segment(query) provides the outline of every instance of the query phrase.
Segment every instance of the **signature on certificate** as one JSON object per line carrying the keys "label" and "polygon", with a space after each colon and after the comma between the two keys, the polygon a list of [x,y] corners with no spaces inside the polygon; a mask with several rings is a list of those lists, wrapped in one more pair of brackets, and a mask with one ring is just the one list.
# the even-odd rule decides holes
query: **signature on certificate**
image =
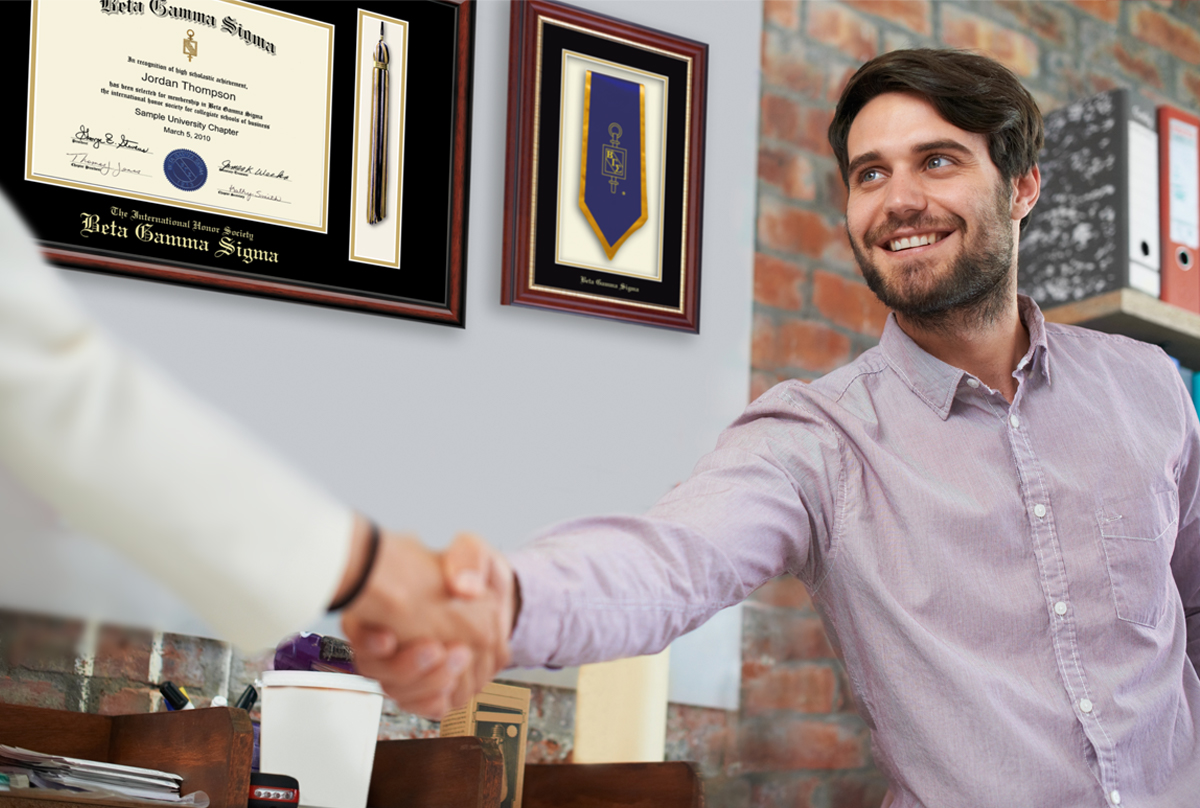
{"label": "signature on certificate", "polygon": [[270,193],[265,193],[260,190],[251,190],[233,185],[231,185],[226,189],[219,189],[218,194],[224,196],[230,196],[246,200],[255,199],[286,204],[291,203],[276,194]]}
{"label": "signature on certificate", "polygon": [[285,169],[272,170],[258,167],[251,164],[236,163],[230,160],[224,160],[219,167],[219,171],[245,177],[256,177],[268,179],[275,179],[290,182],[290,177]]}
{"label": "signature on certificate", "polygon": [[123,166],[119,161],[114,165],[112,161],[100,161],[89,159],[87,152],[66,153],[71,159],[71,165],[82,169],[96,171],[102,176],[116,177],[125,173],[141,176],[149,176],[140,170]]}
{"label": "signature on certificate", "polygon": [[127,138],[123,133],[117,138],[111,133],[107,133],[102,137],[91,136],[89,127],[82,124],[72,137],[72,142],[88,145],[93,149],[97,149],[104,145],[117,149],[128,149],[142,153],[149,153],[149,148],[141,146],[138,142]]}

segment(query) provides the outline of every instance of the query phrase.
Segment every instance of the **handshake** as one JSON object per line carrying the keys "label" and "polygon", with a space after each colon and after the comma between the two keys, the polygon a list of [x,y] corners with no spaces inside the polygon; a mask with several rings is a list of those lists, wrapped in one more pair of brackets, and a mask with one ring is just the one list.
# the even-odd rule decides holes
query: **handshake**
{"label": "handshake", "polygon": [[404,710],[438,720],[450,709],[464,704],[509,663],[509,641],[520,602],[515,576],[504,557],[476,536],[461,533],[443,553],[433,552],[414,537],[382,530],[373,562],[369,557],[368,524],[358,518],[352,543],[350,560],[338,592],[339,599],[360,580],[361,588],[342,612],[342,628],[354,648],[358,672],[378,680],[386,693]]}

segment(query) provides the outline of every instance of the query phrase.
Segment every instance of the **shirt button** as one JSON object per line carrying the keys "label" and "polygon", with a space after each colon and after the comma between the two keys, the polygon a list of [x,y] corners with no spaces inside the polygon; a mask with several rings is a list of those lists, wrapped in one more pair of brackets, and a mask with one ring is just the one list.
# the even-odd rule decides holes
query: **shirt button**
{"label": "shirt button", "polygon": [[1055,613],[1060,616],[1065,615],[1068,609],[1067,605],[1064,601],[1059,601],[1054,604],[1053,608]]}
{"label": "shirt button", "polygon": [[1079,700],[1079,707],[1082,712],[1086,714],[1090,714],[1093,708],[1093,704],[1088,698],[1084,698]]}
{"label": "shirt button", "polygon": [[1119,805],[1121,801],[1120,794],[1118,790],[1114,789],[1110,794],[1110,799],[1114,805]]}
{"label": "shirt button", "polygon": [[1018,417],[1014,414],[1015,415],[1010,415],[1009,420],[1010,424],[1015,428],[1019,427],[1020,422]]}
{"label": "shirt button", "polygon": [[980,382],[973,378],[968,378],[966,381],[967,385],[972,388],[979,388]]}
{"label": "shirt button", "polygon": [[1035,514],[1038,518],[1042,518],[1046,515],[1047,509],[1043,504],[1040,503],[1035,505],[1033,510]]}

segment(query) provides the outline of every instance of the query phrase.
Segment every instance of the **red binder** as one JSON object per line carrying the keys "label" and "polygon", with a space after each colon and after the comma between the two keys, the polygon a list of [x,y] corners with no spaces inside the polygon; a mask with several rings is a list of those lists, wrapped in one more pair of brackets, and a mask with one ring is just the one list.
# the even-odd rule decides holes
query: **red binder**
{"label": "red binder", "polygon": [[1161,241],[1161,300],[1200,314],[1200,119],[1174,107],[1158,106],[1160,223]]}

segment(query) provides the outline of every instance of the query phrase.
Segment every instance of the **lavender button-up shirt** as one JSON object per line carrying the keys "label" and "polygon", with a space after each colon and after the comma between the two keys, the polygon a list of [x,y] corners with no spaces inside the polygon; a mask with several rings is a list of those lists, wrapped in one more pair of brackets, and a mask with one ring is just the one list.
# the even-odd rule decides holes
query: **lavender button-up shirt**
{"label": "lavender button-up shirt", "polygon": [[750,406],[687,480],[641,517],[587,518],[555,526],[513,558],[524,602],[513,640],[518,665],[564,665],[656,651],[781,572],[790,572],[805,581],[844,659],[862,716],[871,729],[876,761],[890,781],[898,808],[982,808],[986,806],[1104,806],[1181,808],[1200,805],[1200,496],[1200,447],[1196,412],[1177,373],[1160,349],[1126,338],[1045,322],[1035,304],[1021,297],[1021,312],[1032,346],[1013,374],[1020,384],[1012,403],[968,374],[925,353],[890,318],[878,347],[814,383],[781,383]]}

